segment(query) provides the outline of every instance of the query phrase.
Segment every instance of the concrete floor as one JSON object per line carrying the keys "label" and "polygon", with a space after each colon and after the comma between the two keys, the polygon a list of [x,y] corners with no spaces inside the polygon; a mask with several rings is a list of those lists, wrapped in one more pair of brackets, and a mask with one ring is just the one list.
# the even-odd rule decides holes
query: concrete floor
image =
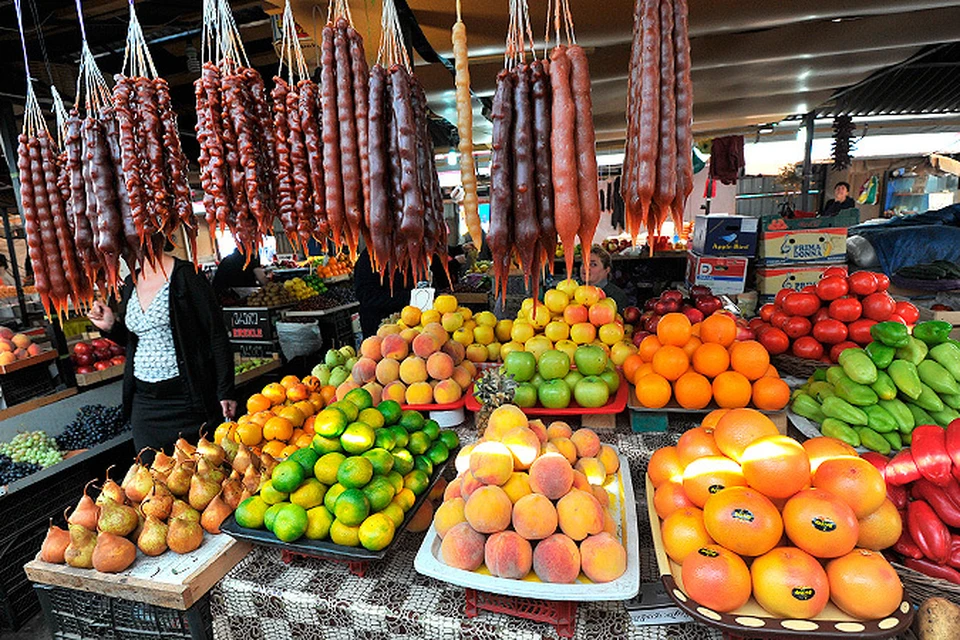
{"label": "concrete floor", "polygon": [[65,426],[73,420],[79,408],[86,405],[97,404],[114,407],[122,402],[122,380],[116,380],[101,386],[86,389],[73,396],[0,422],[0,442],[8,441],[21,431],[45,430],[51,437],[60,434]]}
{"label": "concrete floor", "polygon": [[0,636],[5,640],[50,640],[53,636],[47,628],[42,611],[25,623],[21,629],[15,632],[4,630],[0,631]]}

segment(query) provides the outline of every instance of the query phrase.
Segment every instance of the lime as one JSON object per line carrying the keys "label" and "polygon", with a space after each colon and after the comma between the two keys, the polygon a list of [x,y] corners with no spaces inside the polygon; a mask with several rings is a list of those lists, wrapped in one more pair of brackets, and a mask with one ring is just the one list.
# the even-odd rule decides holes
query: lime
{"label": "lime", "polygon": [[390,453],[394,459],[394,465],[393,469],[402,475],[404,475],[414,468],[414,458],[410,451],[403,449],[396,449]]}
{"label": "lime", "polygon": [[310,475],[315,464],[319,457],[319,454],[311,448],[302,448],[291,454],[287,459],[294,461],[301,465],[305,474]]}
{"label": "lime", "polygon": [[286,460],[279,463],[275,466],[271,475],[271,481],[274,488],[279,491],[287,493],[291,492],[297,489],[303,480],[305,475],[303,467],[298,463],[292,460]]}
{"label": "lime", "polygon": [[363,521],[359,528],[358,537],[361,545],[365,548],[372,551],[378,551],[383,549],[391,543],[394,537],[395,531],[395,525],[391,518],[384,514],[374,514]]}
{"label": "lime", "polygon": [[344,431],[349,423],[349,420],[346,414],[334,405],[331,405],[318,413],[314,419],[314,429],[316,434],[330,438],[337,437]]}
{"label": "lime", "polygon": [[295,504],[285,504],[277,513],[274,519],[273,526],[273,533],[279,539],[285,542],[292,542],[303,536],[307,529],[308,525],[308,519],[306,510],[302,506]]}
{"label": "lime", "polygon": [[395,494],[396,490],[390,480],[382,476],[378,476],[365,486],[362,490],[368,499],[372,513],[381,510],[391,502]]}
{"label": "lime", "polygon": [[304,535],[309,539],[314,540],[321,540],[327,537],[329,532],[330,527],[334,519],[330,512],[323,505],[307,510],[308,525]]}
{"label": "lime", "polygon": [[272,532],[275,520],[276,517],[282,507],[291,503],[285,502],[280,502],[269,507],[264,514],[264,524],[267,529]]}
{"label": "lime", "polygon": [[384,400],[375,408],[383,415],[386,425],[393,425],[400,421],[402,414],[401,404],[393,400]]}
{"label": "lime", "polygon": [[348,526],[336,518],[330,526],[329,535],[330,539],[333,543],[341,545],[354,547],[359,546],[359,526]]}
{"label": "lime", "polygon": [[397,504],[406,512],[410,510],[416,501],[416,497],[412,490],[405,487],[404,489],[397,493],[393,500],[393,503]]}
{"label": "lime", "polygon": [[357,388],[348,392],[344,397],[344,401],[348,401],[354,404],[361,410],[373,407],[373,401],[372,396],[369,391],[363,388]]}
{"label": "lime", "polygon": [[431,444],[431,439],[424,431],[416,431],[411,434],[407,447],[410,452],[414,454],[424,454]]}
{"label": "lime", "polygon": [[343,450],[338,437],[328,437],[317,434],[313,436],[312,445],[313,450],[319,455],[321,456],[327,453]]}
{"label": "lime", "polygon": [[395,437],[395,447],[403,448],[407,446],[409,439],[409,435],[406,429],[398,424],[390,428]]}
{"label": "lime", "polygon": [[346,489],[336,500],[334,512],[337,519],[343,523],[350,526],[359,525],[370,514],[370,503],[364,492],[358,489]]}
{"label": "lime", "polygon": [[347,488],[360,488],[367,484],[371,479],[373,475],[373,466],[369,459],[358,456],[352,456],[343,461],[340,466],[337,473],[337,478],[338,482]]}
{"label": "lime", "polygon": [[320,457],[314,466],[313,472],[316,479],[328,486],[337,483],[337,474],[340,464],[347,458],[342,453],[336,452],[331,452]]}
{"label": "lime", "polygon": [[373,445],[375,441],[375,433],[373,428],[366,424],[361,422],[352,422],[346,429],[340,437],[340,441],[344,451],[354,454],[359,454],[370,449]]}
{"label": "lime", "polygon": [[374,448],[362,454],[362,457],[368,459],[372,463],[375,475],[386,475],[391,471],[394,465],[394,459],[390,452],[382,448]]}
{"label": "lime", "polygon": [[376,447],[384,449],[388,451],[393,449],[396,445],[397,440],[396,436],[391,428],[380,428],[376,430],[376,435],[374,445]]}
{"label": "lime", "polygon": [[428,435],[431,441],[435,440],[439,436],[440,430],[439,424],[435,420],[429,419],[425,421],[423,426],[422,431]]}
{"label": "lime", "polygon": [[396,494],[404,488],[403,480],[403,476],[395,470],[393,470],[385,476],[391,483],[394,487]]}
{"label": "lime", "polygon": [[403,522],[405,515],[401,506],[396,501],[391,501],[380,513],[389,517],[393,522],[396,527],[399,527]]}
{"label": "lime", "polygon": [[433,473],[433,464],[430,458],[425,455],[414,456],[414,468],[422,471],[429,476]]}
{"label": "lime", "polygon": [[352,402],[342,400],[329,405],[341,411],[347,418],[351,422],[356,420],[359,414],[359,407]]}
{"label": "lime", "polygon": [[436,465],[441,464],[447,460],[450,452],[446,444],[442,440],[438,440],[429,448],[425,455]]}
{"label": "lime", "polygon": [[269,480],[260,488],[260,496],[266,504],[271,505],[286,501],[288,498],[288,492],[282,492],[276,489],[271,479]]}
{"label": "lime", "polygon": [[304,480],[300,487],[290,494],[290,502],[306,509],[310,509],[322,504],[327,488],[325,485],[315,478],[310,477]]}
{"label": "lime", "polygon": [[426,473],[419,469],[414,469],[404,476],[404,483],[405,487],[411,490],[414,494],[418,496],[426,490],[429,484],[429,477]]}
{"label": "lime", "polygon": [[324,499],[324,505],[327,510],[333,513],[336,500],[347,488],[337,482],[329,488],[326,493]]}
{"label": "lime", "polygon": [[242,501],[238,506],[235,512],[235,518],[238,525],[245,528],[254,529],[261,529],[264,525],[264,515],[269,506],[260,496],[252,496]]}
{"label": "lime", "polygon": [[410,410],[404,410],[399,424],[404,427],[408,432],[419,431],[423,426],[425,421],[422,415],[418,411]]}
{"label": "lime", "polygon": [[455,431],[446,429],[441,431],[439,437],[440,441],[444,443],[449,450],[453,450],[459,446],[460,442],[458,434]]}
{"label": "lime", "polygon": [[378,429],[384,426],[385,422],[385,417],[377,409],[370,407],[361,410],[357,420],[369,425],[375,429]]}

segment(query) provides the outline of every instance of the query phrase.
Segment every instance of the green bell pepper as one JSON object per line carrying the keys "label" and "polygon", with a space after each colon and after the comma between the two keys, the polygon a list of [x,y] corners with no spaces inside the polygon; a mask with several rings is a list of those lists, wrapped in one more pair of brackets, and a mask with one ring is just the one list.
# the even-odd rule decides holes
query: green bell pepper
{"label": "green bell pepper", "polygon": [[820,431],[823,436],[835,438],[855,447],[860,446],[860,436],[856,430],[842,421],[834,418],[826,418],[820,426]]}
{"label": "green bell pepper", "polygon": [[915,426],[926,425],[931,425],[936,423],[932,416],[920,407],[908,401],[907,405],[914,418]]}
{"label": "green bell pepper", "polygon": [[838,361],[847,376],[856,383],[867,385],[874,383],[877,379],[877,367],[867,354],[861,349],[848,348],[841,352],[838,358]]}
{"label": "green bell pepper", "polygon": [[889,375],[884,371],[878,371],[877,381],[870,385],[879,398],[885,400],[890,400],[896,398],[897,394],[897,389]]}
{"label": "green bell pepper", "polygon": [[891,347],[899,348],[907,345],[909,334],[906,326],[898,322],[892,321],[887,321],[872,325],[870,329],[870,334],[873,339]]}
{"label": "green bell pepper", "polygon": [[808,394],[820,401],[829,396],[836,395],[833,389],[833,386],[827,382],[823,381],[817,381],[810,384],[808,388]]}
{"label": "green bell pepper", "polygon": [[831,384],[836,384],[836,382],[845,377],[847,377],[842,367],[835,365],[828,368],[826,372],[826,380]]}
{"label": "green bell pepper", "polygon": [[878,369],[886,369],[894,359],[896,353],[896,349],[876,341],[868,344],[864,348],[865,352]]}
{"label": "green bell pepper", "polygon": [[863,410],[838,397],[826,397],[821,405],[821,410],[824,416],[838,419],[852,425],[861,425],[866,426],[868,423],[867,415]]}
{"label": "green bell pepper", "polygon": [[826,371],[823,367],[819,367],[814,370],[812,377],[813,381],[826,381]]}
{"label": "green bell pepper", "polygon": [[894,419],[897,424],[898,431],[903,434],[912,432],[915,425],[914,415],[906,404],[898,399],[894,399],[888,400],[882,399],[878,401],[878,405],[888,412]]}
{"label": "green bell pepper", "polygon": [[884,437],[869,427],[858,427],[857,431],[861,441],[861,445],[866,448],[884,455],[888,455],[891,450],[891,445]]}
{"label": "green bell pepper", "polygon": [[883,437],[888,441],[890,445],[893,450],[899,450],[903,448],[903,441],[901,435],[898,431],[892,431],[879,434]]}
{"label": "green bell pepper", "polygon": [[868,426],[878,433],[884,433],[898,430],[898,424],[891,414],[878,405],[872,405],[863,408],[868,418]]}
{"label": "green bell pepper", "polygon": [[939,394],[944,394],[955,395],[960,394],[960,386],[950,373],[941,365],[935,361],[927,359],[921,362],[917,366],[918,374],[922,382],[926,384]]}
{"label": "green bell pepper", "polygon": [[834,394],[838,397],[848,402],[853,405],[862,407],[876,404],[878,400],[878,395],[868,386],[863,384],[859,384],[845,376],[834,384]]}
{"label": "green bell pepper", "polygon": [[943,343],[948,339],[953,328],[951,323],[938,320],[917,323],[913,329],[913,336],[926,344],[931,346]]}
{"label": "green bell pepper", "polygon": [[908,339],[908,345],[898,348],[896,352],[896,358],[910,362],[915,365],[917,365],[924,360],[927,355],[929,348],[925,343],[911,336]]}
{"label": "green bell pepper", "polygon": [[816,400],[806,393],[802,393],[794,397],[791,407],[792,411],[798,415],[805,417],[819,424],[823,422],[825,418],[820,405]]}
{"label": "green bell pepper", "polygon": [[945,406],[943,410],[937,411],[930,411],[929,413],[939,426],[945,427],[951,423],[954,419],[960,418],[960,412],[955,409],[948,406]]}
{"label": "green bell pepper", "polygon": [[921,392],[921,382],[916,367],[913,363],[903,360],[894,360],[887,369],[887,372],[900,392],[912,399],[918,398]]}
{"label": "green bell pepper", "polygon": [[901,438],[904,445],[907,446],[911,445],[912,441],[912,432],[908,433],[901,433]]}
{"label": "green bell pepper", "polygon": [[950,407],[956,409],[960,410],[960,394],[946,394],[940,393],[938,394],[945,405]]}
{"label": "green bell pepper", "polygon": [[945,342],[930,349],[929,356],[944,367],[956,380],[960,381],[960,348],[951,342]]}
{"label": "green bell pepper", "polygon": [[922,383],[921,384],[921,394],[913,401],[919,406],[927,411],[942,411],[944,408],[944,404],[937,394],[928,386]]}

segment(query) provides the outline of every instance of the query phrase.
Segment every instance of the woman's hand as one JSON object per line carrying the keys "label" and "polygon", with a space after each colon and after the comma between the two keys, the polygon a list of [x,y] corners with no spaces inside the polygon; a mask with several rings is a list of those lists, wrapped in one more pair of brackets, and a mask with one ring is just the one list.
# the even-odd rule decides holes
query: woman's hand
{"label": "woman's hand", "polygon": [[102,331],[110,331],[113,327],[116,319],[113,311],[107,306],[97,299],[88,311],[88,317],[95,326]]}
{"label": "woman's hand", "polygon": [[220,402],[221,408],[222,406],[223,417],[228,420],[233,419],[236,413],[237,406],[237,402],[234,400],[221,400]]}

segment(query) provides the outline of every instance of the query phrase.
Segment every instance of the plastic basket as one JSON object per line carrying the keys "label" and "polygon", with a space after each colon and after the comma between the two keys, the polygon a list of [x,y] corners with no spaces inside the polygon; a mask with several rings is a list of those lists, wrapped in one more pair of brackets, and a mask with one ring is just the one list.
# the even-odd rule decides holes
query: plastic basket
{"label": "plastic basket", "polygon": [[0,376],[0,387],[3,393],[3,397],[8,407],[21,403],[27,400],[52,393],[54,389],[53,379],[47,366],[31,366]]}
{"label": "plastic basket", "polygon": [[466,602],[465,611],[466,618],[476,617],[481,610],[504,614],[515,617],[554,625],[558,635],[564,638],[573,638],[575,633],[577,605],[576,601],[558,601],[540,600],[495,594],[468,588],[465,591]]}
{"label": "plastic basket", "polygon": [[321,317],[317,319],[322,339],[322,343],[329,348],[338,348],[348,345],[353,345],[355,341],[353,327],[351,318],[352,312],[352,310],[344,310]]}

